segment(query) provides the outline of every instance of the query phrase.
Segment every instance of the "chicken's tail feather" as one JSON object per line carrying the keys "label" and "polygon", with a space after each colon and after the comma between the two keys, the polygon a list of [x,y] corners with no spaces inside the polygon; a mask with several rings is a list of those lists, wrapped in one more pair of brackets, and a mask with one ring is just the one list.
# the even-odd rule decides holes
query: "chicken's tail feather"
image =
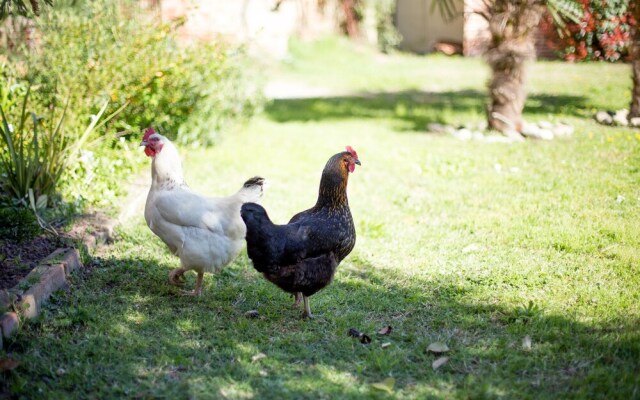
{"label": "chicken's tail feather", "polygon": [[256,176],[247,180],[243,185],[240,191],[242,193],[242,197],[245,202],[258,202],[263,195],[266,181],[263,177]]}
{"label": "chicken's tail feather", "polygon": [[254,186],[258,186],[263,187],[265,180],[264,178],[257,176],[256,176],[249,179],[244,183],[243,187],[246,188]]}

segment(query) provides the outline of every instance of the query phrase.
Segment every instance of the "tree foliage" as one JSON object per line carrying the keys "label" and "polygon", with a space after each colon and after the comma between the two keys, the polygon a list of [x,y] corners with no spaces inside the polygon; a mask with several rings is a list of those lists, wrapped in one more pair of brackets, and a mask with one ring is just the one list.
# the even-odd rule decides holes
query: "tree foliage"
{"label": "tree foliage", "polygon": [[0,0],[0,22],[10,15],[20,15],[24,16],[39,15],[41,8],[41,2],[49,6],[53,5],[53,0],[29,0],[28,2],[23,0]]}

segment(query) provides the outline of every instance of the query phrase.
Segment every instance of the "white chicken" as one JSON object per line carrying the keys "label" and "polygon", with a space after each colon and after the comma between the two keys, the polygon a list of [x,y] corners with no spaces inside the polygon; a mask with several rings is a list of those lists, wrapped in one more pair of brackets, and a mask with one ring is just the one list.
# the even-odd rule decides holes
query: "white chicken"
{"label": "white chicken", "polygon": [[184,284],[184,272],[194,270],[197,274],[195,289],[187,294],[201,296],[204,272],[217,272],[236,258],[244,244],[246,228],[240,214],[242,203],[259,201],[263,193],[264,178],[255,177],[248,180],[238,192],[231,196],[216,198],[202,196],[192,191],[187,185],[183,176],[180,158],[176,147],[166,138],[150,127],[145,130],[141,146],[145,146],[145,154],[152,158],[152,182],[145,206],[145,219],[151,231],[159,237],[180,260],[180,266],[169,273],[169,283],[179,286]]}

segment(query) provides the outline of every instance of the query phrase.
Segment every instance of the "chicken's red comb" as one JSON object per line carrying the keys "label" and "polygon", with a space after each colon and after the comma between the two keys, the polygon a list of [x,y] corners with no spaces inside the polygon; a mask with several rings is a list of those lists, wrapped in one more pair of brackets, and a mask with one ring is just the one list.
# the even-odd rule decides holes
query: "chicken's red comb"
{"label": "chicken's red comb", "polygon": [[156,133],[156,132],[153,127],[149,127],[145,129],[144,132],[143,140],[147,140],[152,134]]}
{"label": "chicken's red comb", "polygon": [[358,157],[356,151],[350,146],[346,146],[346,151],[350,153],[354,158],[358,159]]}

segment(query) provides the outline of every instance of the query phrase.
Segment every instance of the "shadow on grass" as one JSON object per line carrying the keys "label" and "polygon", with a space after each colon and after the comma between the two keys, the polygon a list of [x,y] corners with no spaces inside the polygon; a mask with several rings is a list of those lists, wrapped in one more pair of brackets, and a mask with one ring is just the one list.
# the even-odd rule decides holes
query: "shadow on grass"
{"label": "shadow on grass", "polygon": [[[260,277],[243,256],[222,274],[206,277],[203,298],[186,298],[167,283],[168,267],[150,260],[129,258],[99,260],[90,270],[78,274],[68,292],[58,292],[41,317],[11,343],[9,349],[21,364],[6,374],[6,390],[17,397],[180,398],[224,397],[237,398],[355,398],[381,394],[368,385],[393,375],[397,380],[396,388],[406,397],[520,398],[547,397],[633,398],[639,391],[640,334],[633,321],[612,321],[605,326],[588,326],[565,316],[550,315],[535,307],[509,309],[497,304],[478,304],[474,297],[478,283],[453,281],[448,278],[427,282],[418,278],[409,280],[394,271],[378,270],[360,258],[344,263],[331,286],[312,297],[312,307],[318,318],[312,322],[299,319],[300,310],[291,309],[291,298]],[[430,365],[437,357],[425,352],[427,346],[438,340],[450,346],[449,362],[434,372]],[[346,334],[351,327],[372,335],[373,342],[366,346]],[[395,328],[390,336],[375,336],[376,331],[387,324]],[[257,308],[261,318],[248,319],[245,312]],[[522,348],[522,340],[527,335],[533,339],[531,349]],[[192,273],[186,285],[194,285]]]}
{"label": "shadow on grass", "polygon": [[[423,130],[428,123],[455,123],[454,119],[459,118],[456,114],[476,115],[484,118],[487,96],[484,92],[473,90],[439,92],[409,91],[370,93],[341,97],[299,98],[291,99],[276,99],[269,103],[265,109],[268,116],[278,122],[305,121],[314,121],[357,118],[393,119],[408,122],[407,130]],[[565,116],[581,116],[580,109],[586,106],[586,97],[566,95],[529,95],[524,113],[531,116],[546,116],[550,114],[561,114]]]}

